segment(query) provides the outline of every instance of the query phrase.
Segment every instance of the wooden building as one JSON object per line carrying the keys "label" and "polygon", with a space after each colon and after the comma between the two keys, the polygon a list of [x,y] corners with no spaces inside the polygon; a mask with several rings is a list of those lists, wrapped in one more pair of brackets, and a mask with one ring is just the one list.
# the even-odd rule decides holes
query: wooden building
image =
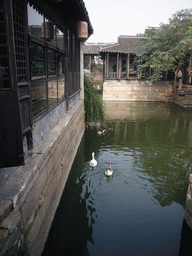
{"label": "wooden building", "polygon": [[[0,255],[4,255],[10,249],[17,249],[25,239],[29,255],[41,256],[53,218],[65,186],[75,156],[85,130],[83,65],[83,45],[87,38],[94,32],[86,9],[83,0],[0,0],[0,22],[1,26],[0,45],[0,178]],[[9,255],[16,255],[16,252],[10,252]]]}
{"label": "wooden building", "polygon": [[102,48],[100,51],[101,56],[102,56],[104,63],[104,81],[111,80],[117,80],[121,79],[125,80],[132,79],[137,79],[137,75],[136,68],[134,61],[135,54],[140,52],[143,50],[142,46],[144,42],[142,38],[137,36],[119,36],[118,38],[118,42],[114,44],[112,44]]}
{"label": "wooden building", "polygon": [[102,47],[104,47],[108,45],[108,43],[85,43],[85,45],[83,49],[84,57],[84,69],[86,72],[90,72],[91,70],[91,62],[95,62],[97,65],[99,61],[103,63],[101,59],[100,53],[100,49],[101,51]]}
{"label": "wooden building", "polygon": [[137,36],[118,36],[118,42],[101,48],[100,53],[102,57],[104,63],[103,74],[103,100],[106,101],[166,101],[170,100],[171,94],[171,85],[163,81],[158,84],[154,85],[150,84],[148,79],[150,71],[146,70],[145,74],[142,74],[142,80],[139,76],[135,62],[135,58],[136,54],[140,53],[144,50],[145,38]]}
{"label": "wooden building", "polygon": [[[0,57],[0,164],[0,168],[19,165],[23,165],[28,151],[38,144],[38,137],[44,136],[59,120],[61,116],[56,117],[55,112],[63,114],[72,107],[79,98],[81,90],[80,61],[81,41],[89,37],[93,31],[83,0],[0,0],[1,26]],[[38,130],[39,134],[36,134],[35,127],[38,123],[42,122],[41,126]],[[49,115],[49,122],[48,126],[45,118],[48,114]],[[24,142],[26,139],[27,148],[24,150]],[[50,121],[51,111],[54,117]],[[82,27],[76,26],[82,22]]]}

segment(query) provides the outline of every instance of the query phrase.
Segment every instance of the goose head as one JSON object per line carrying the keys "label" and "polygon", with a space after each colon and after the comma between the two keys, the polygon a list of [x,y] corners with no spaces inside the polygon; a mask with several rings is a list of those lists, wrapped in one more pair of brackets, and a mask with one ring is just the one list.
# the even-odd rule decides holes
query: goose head
{"label": "goose head", "polygon": [[111,167],[111,162],[109,158],[108,163],[108,165],[105,171],[105,175],[108,176],[108,177],[113,175],[113,171]]}

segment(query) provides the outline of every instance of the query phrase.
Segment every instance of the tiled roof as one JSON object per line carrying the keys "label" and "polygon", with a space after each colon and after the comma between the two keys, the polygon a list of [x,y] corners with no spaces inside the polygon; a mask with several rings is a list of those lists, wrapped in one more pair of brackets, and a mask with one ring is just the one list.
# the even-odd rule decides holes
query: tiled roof
{"label": "tiled roof", "polygon": [[107,47],[105,46],[109,45],[109,43],[85,43],[84,49],[83,50],[84,54],[90,54],[99,55],[99,51],[103,48],[101,47]]}
{"label": "tiled roof", "polygon": [[143,46],[145,42],[145,38],[144,37],[134,36],[119,36],[118,39],[118,43],[109,45],[104,47],[103,46],[99,53],[106,52],[123,53],[135,53],[142,52],[143,50]]}

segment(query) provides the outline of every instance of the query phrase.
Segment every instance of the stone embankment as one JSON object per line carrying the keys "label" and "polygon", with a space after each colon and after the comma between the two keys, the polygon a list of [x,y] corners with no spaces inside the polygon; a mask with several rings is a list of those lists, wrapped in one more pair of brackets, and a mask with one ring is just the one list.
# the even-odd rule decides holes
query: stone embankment
{"label": "stone embankment", "polygon": [[183,85],[182,87],[177,89],[177,95],[174,101],[176,104],[188,110],[192,110],[192,86],[190,85]]}
{"label": "stone embankment", "polygon": [[149,81],[127,80],[107,80],[103,85],[103,100],[106,101],[147,101],[162,101],[167,102],[171,100],[172,98],[172,85],[167,82],[160,82],[156,84],[150,84]]}
{"label": "stone embankment", "polygon": [[192,174],[190,174],[189,179],[189,183],[186,199],[186,204],[184,218],[187,224],[192,231]]}
{"label": "stone embankment", "polygon": [[27,241],[30,255],[41,255],[52,221],[71,168],[72,164],[85,129],[84,104],[81,99],[60,121],[56,126],[35,150],[26,162],[25,166],[19,167],[9,179],[5,188],[0,194],[0,255],[2,255],[15,243],[23,238]]}

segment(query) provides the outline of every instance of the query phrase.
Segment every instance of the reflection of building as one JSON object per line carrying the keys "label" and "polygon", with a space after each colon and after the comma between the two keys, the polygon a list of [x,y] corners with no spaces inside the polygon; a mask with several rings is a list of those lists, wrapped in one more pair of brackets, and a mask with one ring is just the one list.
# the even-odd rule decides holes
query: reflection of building
{"label": "reflection of building", "polygon": [[[83,0],[67,0],[63,1],[53,0],[46,1],[42,0],[1,0],[0,11],[1,30],[0,55],[0,166],[0,173],[6,182],[0,184],[1,193],[0,198],[0,222],[1,226],[0,235],[1,248],[15,239],[15,234],[20,234],[22,229],[28,237],[30,250],[35,250],[36,240],[45,216],[51,202],[57,206],[54,200],[58,200],[59,193],[61,193],[69,170],[84,129],[83,82],[83,54],[82,50],[86,35],[85,30],[82,38],[77,32],[77,25],[83,21],[88,31],[88,37],[94,32],[92,27]],[[41,209],[38,205],[38,199],[44,197],[46,188],[50,196],[55,195],[53,199],[48,196],[44,198],[46,203]],[[17,220],[12,224],[10,215]],[[7,225],[7,217],[12,226]],[[54,213],[49,212],[50,219]]]}

